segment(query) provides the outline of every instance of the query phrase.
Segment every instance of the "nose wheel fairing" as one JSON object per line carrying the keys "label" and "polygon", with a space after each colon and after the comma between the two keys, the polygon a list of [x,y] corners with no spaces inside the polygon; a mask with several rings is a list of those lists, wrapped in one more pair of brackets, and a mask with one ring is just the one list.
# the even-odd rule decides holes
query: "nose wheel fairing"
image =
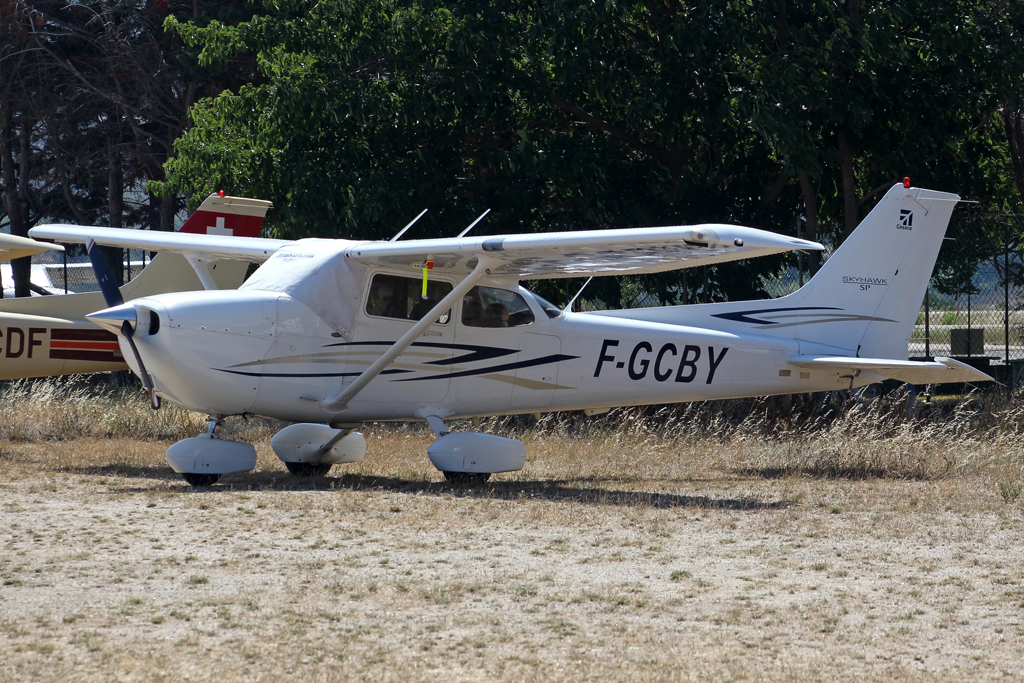
{"label": "nose wheel fairing", "polygon": [[353,430],[354,426],[337,429],[324,424],[312,423],[300,423],[291,425],[277,433],[272,439],[271,444],[275,453],[285,463],[316,465],[358,462],[364,459],[366,451],[366,441],[362,434]]}
{"label": "nose wheel fairing", "polygon": [[230,473],[250,471],[255,467],[257,455],[254,447],[250,444],[229,440],[209,434],[205,434],[178,441],[167,449],[166,457],[173,470],[180,474],[218,475]]}

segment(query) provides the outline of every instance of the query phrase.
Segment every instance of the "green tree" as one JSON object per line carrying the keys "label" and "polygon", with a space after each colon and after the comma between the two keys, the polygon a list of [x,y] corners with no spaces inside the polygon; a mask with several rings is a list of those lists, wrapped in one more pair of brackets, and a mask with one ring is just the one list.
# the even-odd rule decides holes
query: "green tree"
{"label": "green tree", "polygon": [[[1017,95],[1024,62],[1020,36],[1024,35],[1024,8],[1018,3],[949,0],[861,6],[860,0],[850,0],[844,5],[821,1],[787,7],[785,0],[762,4],[767,55],[759,64],[757,97],[750,100],[749,118],[767,140],[789,176],[808,175],[809,184],[821,189],[825,213],[834,223],[843,222],[838,238],[849,234],[874,200],[906,174],[918,184],[952,190],[989,202],[1000,203],[1006,180],[990,160],[1005,158],[995,116],[1004,102]],[[804,188],[805,204],[817,199]]]}
{"label": "green tree", "polygon": [[[506,232],[709,222],[735,222],[792,234],[801,222],[804,235],[838,244],[887,187],[909,173],[917,184],[956,190],[991,203],[1007,195],[1007,141],[1000,113],[1020,87],[1024,6],[1003,0],[940,0],[869,6],[820,0],[791,7],[783,0],[601,3],[513,0],[504,3],[389,0],[287,0],[263,5],[252,19],[235,25],[167,19],[166,28],[198,52],[199,63],[210,68],[231,59],[252,58],[259,71],[247,85],[201,101],[190,110],[195,125],[178,140],[162,191],[203,194],[221,188],[274,200],[273,226],[279,236],[387,237],[424,207],[432,209],[415,234],[450,236],[487,207],[494,211],[478,231]],[[678,273],[643,280],[663,300],[757,296],[758,277],[793,261],[778,257],[688,273],[685,294]],[[615,280],[605,277],[593,294],[612,304],[620,297]],[[547,284],[546,295],[561,295],[556,284]]]}

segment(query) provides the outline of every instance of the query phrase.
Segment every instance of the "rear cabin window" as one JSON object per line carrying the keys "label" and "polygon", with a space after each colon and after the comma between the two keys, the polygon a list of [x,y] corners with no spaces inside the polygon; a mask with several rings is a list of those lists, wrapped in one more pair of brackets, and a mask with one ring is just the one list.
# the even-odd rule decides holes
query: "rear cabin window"
{"label": "rear cabin window", "polygon": [[528,325],[534,322],[534,315],[523,297],[515,292],[502,289],[478,286],[470,290],[463,298],[461,322],[464,326],[492,328]]}
{"label": "rear cabin window", "polygon": [[[367,315],[407,320],[419,320],[453,289],[452,284],[442,281],[428,281],[427,298],[422,298],[422,280],[392,275],[377,274],[373,277],[365,308]],[[449,321],[451,313],[450,309],[439,318],[438,323],[445,324]]]}

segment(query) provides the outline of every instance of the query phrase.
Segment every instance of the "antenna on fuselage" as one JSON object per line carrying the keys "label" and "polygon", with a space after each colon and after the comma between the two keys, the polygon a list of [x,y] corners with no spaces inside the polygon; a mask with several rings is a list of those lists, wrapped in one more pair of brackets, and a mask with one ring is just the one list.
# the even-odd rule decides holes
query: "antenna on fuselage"
{"label": "antenna on fuselage", "polygon": [[571,312],[572,306],[577,299],[593,278],[591,275],[581,287],[573,298],[569,302],[562,312]]}
{"label": "antenna on fuselage", "polygon": [[488,209],[484,212],[474,221],[457,236],[458,239],[464,236],[484,218],[484,217],[492,210]]}
{"label": "antenna on fuselage", "polygon": [[390,241],[392,242],[396,241],[411,227],[429,210],[425,209],[411,221],[394,236]]}

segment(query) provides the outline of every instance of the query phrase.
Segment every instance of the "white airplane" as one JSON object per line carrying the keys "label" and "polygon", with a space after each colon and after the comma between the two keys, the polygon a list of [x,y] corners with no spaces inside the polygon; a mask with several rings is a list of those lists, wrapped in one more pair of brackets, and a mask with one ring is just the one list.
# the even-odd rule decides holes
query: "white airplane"
{"label": "white airplane", "polygon": [[174,443],[166,453],[172,468],[193,485],[210,485],[222,474],[250,470],[257,459],[253,446],[224,439],[215,432],[226,415],[256,414],[295,422],[272,438],[273,449],[293,473],[325,473],[333,464],[361,460],[366,443],[356,430],[362,422],[425,420],[438,436],[428,449],[429,460],[452,482],[484,482],[491,473],[520,470],[527,456],[521,441],[475,432],[449,433],[444,420],[488,415],[581,409],[595,415],[612,407],[858,388],[890,377],[913,384],[986,381],[992,378],[950,358],[918,363],[907,360],[908,341],[957,195],[909,187],[893,187],[804,288],[781,299],[581,313],[559,309],[517,284],[523,279],[650,273],[802,249],[820,250],[822,245],[745,227],[710,225],[390,242],[311,239],[288,241],[50,226],[33,228],[34,237],[178,252],[194,261],[232,258],[264,262],[238,290],[185,292],[144,297],[123,304],[112,291],[108,308],[88,317],[118,335],[121,351],[153,396],[211,416],[209,433]]}

